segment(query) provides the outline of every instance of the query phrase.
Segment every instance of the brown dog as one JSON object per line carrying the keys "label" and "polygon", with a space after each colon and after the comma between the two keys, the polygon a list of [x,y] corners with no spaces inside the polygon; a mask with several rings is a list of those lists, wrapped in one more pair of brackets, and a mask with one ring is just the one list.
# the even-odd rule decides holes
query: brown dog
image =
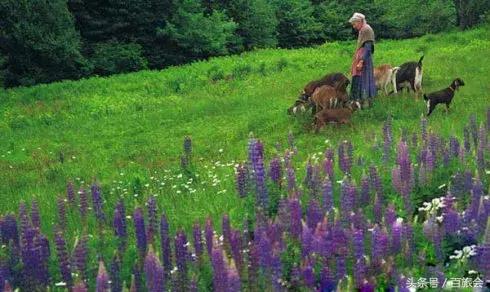
{"label": "brown dog", "polygon": [[346,92],[336,90],[333,86],[324,85],[316,89],[310,99],[310,105],[314,106],[313,113],[317,113],[324,109],[330,109],[335,108],[342,107],[345,102],[347,102],[348,97]]}
{"label": "brown dog", "polygon": [[317,132],[329,122],[333,122],[341,124],[350,124],[350,120],[352,113],[360,107],[359,102],[350,102],[347,107],[343,108],[330,109],[326,108],[316,114],[314,122],[315,130]]}

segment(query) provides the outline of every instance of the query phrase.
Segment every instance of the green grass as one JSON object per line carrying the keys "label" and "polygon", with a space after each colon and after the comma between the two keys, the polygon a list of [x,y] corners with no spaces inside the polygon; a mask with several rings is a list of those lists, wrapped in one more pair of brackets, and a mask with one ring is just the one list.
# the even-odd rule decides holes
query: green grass
{"label": "green grass", "polygon": [[[247,203],[238,198],[234,189],[233,164],[246,158],[246,145],[251,132],[266,143],[266,157],[272,157],[275,143],[286,146],[288,131],[293,133],[299,150],[298,172],[301,176],[308,153],[324,151],[326,145],[337,145],[338,141],[348,139],[352,141],[357,156],[363,156],[368,162],[379,160],[380,156],[365,144],[376,139],[381,140],[381,125],[391,114],[397,138],[402,128],[416,129],[425,110],[424,102],[407,95],[379,97],[373,108],[355,114],[351,126],[328,127],[316,135],[308,128],[310,121],[287,116],[286,110],[294,101],[305,83],[330,72],[348,72],[354,48],[353,41],[296,50],[262,50],[237,56],[224,57],[159,71],[146,71],[130,74],[14,89],[0,92],[0,192],[2,199],[0,213],[17,210],[19,201],[30,202],[34,197],[39,201],[44,228],[49,234],[56,217],[54,197],[64,194],[67,180],[92,182],[95,177],[102,185],[108,215],[112,216],[112,208],[119,195],[124,195],[128,211],[137,204],[142,205],[149,194],[158,193],[159,208],[169,216],[172,231],[181,226],[188,229],[195,220],[203,221],[209,213],[216,221],[222,213],[228,212],[234,224],[240,223],[248,210]],[[470,114],[476,113],[479,122],[490,104],[490,37],[490,28],[484,27],[465,32],[454,32],[401,41],[380,41],[376,46],[374,64],[388,63],[395,65],[418,59],[424,53],[424,92],[445,88],[457,76],[467,83],[456,95],[449,115],[439,107],[430,118],[429,127],[446,137],[452,134],[462,137],[462,130]],[[181,186],[187,176],[179,177],[182,141],[185,134],[192,137],[196,171],[200,176],[197,181],[190,184],[196,191],[191,193]],[[70,216],[70,235],[78,234],[81,228],[75,216]],[[213,187],[213,175],[221,181]]]}

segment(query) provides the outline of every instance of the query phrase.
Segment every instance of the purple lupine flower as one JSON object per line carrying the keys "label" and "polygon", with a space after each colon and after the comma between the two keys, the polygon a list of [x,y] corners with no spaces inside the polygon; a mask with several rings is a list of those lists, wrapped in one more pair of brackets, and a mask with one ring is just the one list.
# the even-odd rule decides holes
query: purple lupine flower
{"label": "purple lupine flower", "polygon": [[61,231],[57,231],[55,235],[55,242],[58,261],[59,266],[62,278],[62,280],[66,283],[67,287],[71,287],[73,282],[71,273],[71,269],[70,262],[65,240]]}
{"label": "purple lupine flower", "polygon": [[21,201],[19,205],[19,218],[21,231],[26,229],[29,227],[30,227],[29,217],[27,211],[26,205],[24,201]]}
{"label": "purple lupine flower", "polygon": [[353,227],[356,229],[366,230],[367,228],[367,224],[368,220],[364,216],[362,208],[358,208],[357,212],[353,213],[352,212],[351,220]]}
{"label": "purple lupine flower", "polygon": [[269,269],[271,267],[272,263],[272,244],[267,235],[264,231],[262,234],[259,234],[258,241],[258,247],[259,263],[261,267],[265,269]]}
{"label": "purple lupine flower", "polygon": [[50,248],[48,239],[42,234],[38,233],[34,240],[34,245],[37,252],[37,268],[36,266],[35,276],[42,287],[47,287],[49,284],[49,272],[48,268],[50,255]]}
{"label": "purple lupine flower", "polygon": [[316,200],[313,199],[309,201],[309,202],[306,214],[306,221],[309,228],[313,230],[315,229],[318,223],[322,220],[323,216],[322,212],[318,203]]}
{"label": "purple lupine flower", "polygon": [[425,163],[424,163],[426,167],[428,172],[430,173],[434,170],[435,164],[435,156],[434,156],[432,151],[428,150],[427,153]]}
{"label": "purple lupine flower", "polygon": [[202,237],[201,227],[199,223],[197,222],[195,222],[193,226],[193,241],[195,254],[197,259],[200,260],[202,257],[203,250]]}
{"label": "purple lupine flower", "polygon": [[67,184],[66,190],[68,203],[72,206],[76,205],[75,204],[75,197],[74,186],[72,181],[69,181]]}
{"label": "purple lupine flower", "polygon": [[265,173],[264,168],[263,161],[261,157],[258,157],[254,164],[255,177],[256,187],[256,199],[257,205],[263,209],[267,209],[268,207],[269,202],[268,193],[265,181]]}
{"label": "purple lupine flower", "polygon": [[464,148],[467,154],[468,153],[469,153],[471,148],[470,137],[470,130],[468,126],[465,126],[464,129]]}
{"label": "purple lupine flower", "polygon": [[122,200],[119,200],[115,208],[113,221],[113,225],[115,233],[115,234],[119,239],[124,240],[126,239],[127,235],[127,228],[125,210]]}
{"label": "purple lupine flower", "polygon": [[398,254],[401,250],[402,236],[403,227],[402,220],[403,219],[399,218],[393,223],[392,222],[391,235],[391,251],[393,255],[394,255]]}
{"label": "purple lupine flower", "polygon": [[313,174],[313,165],[311,164],[311,160],[309,159],[306,165],[306,175],[305,173],[304,183],[307,187],[311,185],[312,178]]}
{"label": "purple lupine flower", "polygon": [[144,269],[146,277],[146,284],[149,292],[158,292],[165,291],[164,269],[159,260],[151,248],[150,249],[145,258],[144,265]]}
{"label": "purple lupine flower", "polygon": [[110,282],[111,292],[121,292],[122,290],[123,284],[121,280],[121,260],[118,254],[117,254],[113,256],[110,267],[110,277],[111,281]]}
{"label": "purple lupine flower", "polygon": [[64,201],[61,197],[57,197],[56,204],[57,202],[58,220],[58,224],[63,230],[66,229],[67,222],[66,217],[66,206]]}
{"label": "purple lupine flower", "polygon": [[226,214],[224,214],[222,218],[222,227],[223,237],[225,244],[229,245],[230,241],[231,233],[231,228],[230,219],[228,215]]}
{"label": "purple lupine flower", "polygon": [[354,258],[357,260],[361,259],[364,255],[365,251],[364,244],[364,233],[362,229],[356,229],[353,233],[352,243],[353,245],[353,250]]}
{"label": "purple lupine flower", "polygon": [[341,202],[340,202],[342,213],[342,219],[344,223],[348,223],[349,222],[350,214],[353,212],[355,204],[355,187],[354,187],[346,180],[345,179],[342,183],[341,188]]}
{"label": "purple lupine flower", "polygon": [[485,162],[485,154],[484,156],[485,149],[479,146],[477,150],[477,156],[476,161],[477,169],[482,173],[484,172],[486,163]]}
{"label": "purple lupine flower", "polygon": [[247,186],[247,177],[249,176],[249,172],[247,167],[246,165],[241,163],[237,166],[236,171],[236,185],[239,196],[240,197],[242,198],[246,196],[248,191]]}
{"label": "purple lupine flower", "polygon": [[490,278],[490,218],[487,218],[486,230],[484,235],[482,244],[478,245],[477,248],[477,252],[476,265],[478,268],[483,274],[484,279],[489,282]]}
{"label": "purple lupine flower", "polygon": [[418,179],[418,184],[421,186],[425,186],[427,183],[427,174],[425,165],[421,164],[419,168]]}
{"label": "purple lupine flower", "polygon": [[334,171],[334,161],[330,159],[326,158],[324,161],[324,171],[327,177],[331,179],[333,179]]}
{"label": "purple lupine flower", "polygon": [[39,208],[38,204],[36,200],[33,200],[31,204],[31,221],[34,228],[40,229],[40,215]]}
{"label": "purple lupine flower", "polygon": [[369,204],[371,200],[370,195],[370,190],[369,181],[368,177],[364,174],[363,174],[361,179],[360,186],[360,204],[364,206]]}
{"label": "purple lupine flower", "polygon": [[297,239],[300,237],[302,229],[302,225],[301,221],[302,217],[302,213],[300,204],[298,200],[293,198],[289,200],[290,223],[289,228],[290,226],[290,233],[292,237]]}
{"label": "purple lupine flower", "polygon": [[371,258],[375,261],[381,261],[387,253],[388,249],[388,237],[386,233],[378,226],[376,225],[373,230],[372,233],[372,242],[374,242],[377,244],[372,245]]}
{"label": "purple lupine flower", "polygon": [[478,221],[480,229],[483,232],[487,223],[487,219],[490,215],[490,198],[487,196],[482,199],[477,221]]}
{"label": "purple lupine flower", "polygon": [[224,260],[223,251],[219,245],[213,245],[212,252],[211,260],[213,271],[213,291],[220,292],[226,292],[227,284],[227,273],[225,264]]}
{"label": "purple lupine flower", "polygon": [[333,189],[331,180],[327,177],[323,185],[323,208],[324,212],[329,212],[333,207]]}
{"label": "purple lupine flower", "polygon": [[303,265],[301,273],[302,274],[303,282],[305,286],[311,289],[315,286],[315,277],[313,269],[309,261],[308,261]]}
{"label": "purple lupine flower", "polygon": [[73,257],[72,261],[74,265],[74,267],[78,272],[82,280],[87,280],[87,272],[88,250],[88,237],[84,234],[77,243],[74,250]]}
{"label": "purple lupine flower", "polygon": [[421,124],[421,134],[422,140],[424,145],[426,145],[428,141],[427,128],[427,119],[425,117],[421,117],[420,126]]}
{"label": "purple lupine flower", "polygon": [[157,209],[157,204],[155,196],[151,195],[153,196],[150,196],[147,202],[148,212],[148,219],[147,238],[149,243],[153,243],[154,237],[157,232],[158,228]]}
{"label": "purple lupine flower", "polygon": [[92,199],[93,207],[94,212],[99,223],[105,220],[105,215],[103,211],[103,201],[102,199],[100,186],[95,183],[91,186]]}
{"label": "purple lupine flower", "polygon": [[277,186],[281,187],[282,179],[282,171],[281,162],[279,158],[277,156],[270,161],[269,174],[269,175],[271,179]]}
{"label": "purple lupine flower", "polygon": [[402,181],[401,174],[400,166],[394,166],[392,170],[392,183],[395,190],[399,193],[401,193],[404,186],[404,182]]}
{"label": "purple lupine flower", "polygon": [[286,168],[288,188],[288,193],[292,194],[291,193],[296,189],[296,179],[295,172],[292,166],[288,164],[287,163]]}
{"label": "purple lupine flower", "polygon": [[320,291],[336,291],[337,282],[329,269],[327,265],[325,265],[322,270],[321,272],[320,283]]}
{"label": "purple lupine flower", "polygon": [[483,195],[483,187],[481,181],[478,176],[476,178],[471,191],[472,196],[471,197],[471,202],[468,209],[469,209],[467,213],[469,221],[470,220],[475,219],[475,221],[478,217],[478,212],[480,208],[480,204],[481,198]]}
{"label": "purple lupine flower", "polygon": [[336,259],[337,279],[342,279],[346,277],[347,275],[347,269],[345,261],[345,255],[341,254],[340,254],[334,259]]}
{"label": "purple lupine flower", "polygon": [[258,276],[259,266],[259,257],[257,248],[256,243],[253,241],[249,243],[248,262],[248,268],[247,272],[248,276],[248,285],[250,285],[250,289],[256,288],[256,284]]}
{"label": "purple lupine flower", "polygon": [[210,217],[209,216],[206,220],[205,229],[205,235],[206,245],[209,256],[211,256],[213,245],[213,229],[212,222]]}
{"label": "purple lupine flower", "polygon": [[377,223],[381,223],[382,219],[382,203],[379,195],[377,193],[375,196],[373,209],[374,221]]}
{"label": "purple lupine flower", "polygon": [[80,188],[79,193],[78,191],[79,196],[80,212],[80,213],[82,220],[85,220],[86,218],[88,207],[88,199],[87,194],[83,188]]}
{"label": "purple lupine flower", "polygon": [[25,285],[25,289],[34,289],[36,271],[38,267],[39,263],[39,259],[34,244],[34,239],[38,230],[35,229],[26,222],[27,226],[21,229],[21,257],[23,265],[22,274],[24,278]]}
{"label": "purple lupine flower", "polygon": [[394,207],[393,203],[390,203],[386,209],[385,208],[384,222],[386,226],[390,227],[395,224],[396,219],[396,215],[395,206]]}
{"label": "purple lupine flower", "polygon": [[339,159],[339,166],[342,171],[346,174],[348,174],[351,172],[353,157],[353,148],[352,144],[348,141],[343,141],[339,146],[339,155],[338,153]]}
{"label": "purple lupine flower", "polygon": [[17,221],[14,214],[8,214],[3,217],[0,217],[0,223],[1,221],[0,228],[0,239],[1,237],[3,245],[8,245],[11,240],[12,240],[15,247],[19,247],[19,233],[17,223]]}
{"label": "purple lupine flower", "polygon": [[144,219],[143,210],[139,207],[134,210],[133,217],[136,239],[137,246],[141,259],[143,259],[146,253],[147,247],[147,241],[145,223]]}
{"label": "purple lupine flower", "polygon": [[242,258],[242,254],[241,254],[243,249],[242,246],[243,238],[242,240],[241,232],[238,230],[233,230],[231,234],[230,241],[230,248],[232,256],[238,270],[242,270],[243,262]]}
{"label": "purple lupine flower", "polygon": [[303,258],[307,258],[311,253],[313,250],[313,235],[309,227],[307,226],[303,226],[301,238],[301,248],[302,254],[301,254]]}
{"label": "purple lupine flower", "polygon": [[383,139],[384,143],[383,152],[383,162],[388,163],[390,159],[393,137],[391,123],[391,117],[387,117],[389,118],[385,121],[383,128]]}
{"label": "purple lupine flower", "polygon": [[103,262],[101,261],[100,260],[99,265],[98,272],[96,280],[96,292],[109,292],[110,290],[109,277]]}
{"label": "purple lupine flower", "polygon": [[241,286],[240,276],[239,275],[237,269],[234,264],[233,261],[229,267],[228,266],[227,277],[227,287],[226,291],[233,292],[240,292]]}
{"label": "purple lupine flower", "polygon": [[169,227],[168,222],[166,217],[163,213],[161,216],[160,225],[160,231],[161,251],[162,263],[164,268],[165,278],[166,279],[168,279],[169,274],[171,269],[172,269],[171,258],[171,252],[169,232]]}
{"label": "purple lupine flower", "polygon": [[458,156],[460,152],[460,146],[459,141],[455,136],[451,136],[450,139],[450,147],[449,145],[451,155],[454,157],[458,157]]}
{"label": "purple lupine flower", "polygon": [[353,268],[354,270],[354,277],[356,285],[357,288],[360,289],[366,276],[366,271],[367,269],[366,264],[366,260],[364,256],[360,256],[362,257],[355,259],[355,264]]}
{"label": "purple lupine flower", "polygon": [[372,165],[371,167],[370,165],[369,172],[370,180],[372,188],[374,189],[376,194],[378,194],[379,198],[381,201],[382,204],[383,200],[383,190],[382,183],[377,170],[376,167],[377,166]]}
{"label": "purple lupine flower", "polygon": [[81,281],[77,282],[74,286],[72,290],[72,292],[88,292],[88,290],[84,281]]}
{"label": "purple lupine flower", "polygon": [[403,224],[402,236],[404,241],[406,242],[406,248],[404,254],[404,259],[405,257],[407,265],[412,265],[412,258],[414,251],[414,247],[415,247],[414,243],[414,239],[413,228],[409,221],[408,223]]}
{"label": "purple lupine flower", "polygon": [[144,287],[142,272],[141,270],[142,270],[139,266],[139,264],[135,264],[132,268],[133,275],[132,276],[130,290],[132,292],[143,291]]}
{"label": "purple lupine flower", "polygon": [[464,174],[464,184],[465,192],[469,194],[473,187],[473,176],[471,172],[472,171],[466,170]]}
{"label": "purple lupine flower", "polygon": [[180,291],[184,291],[188,288],[187,267],[187,262],[189,258],[189,253],[187,248],[188,244],[186,236],[184,232],[181,230],[177,232],[175,239],[175,257],[177,269],[177,285],[176,289]]}
{"label": "purple lupine flower", "polygon": [[188,157],[190,157],[192,154],[192,142],[191,137],[185,135],[183,145],[184,154]]}

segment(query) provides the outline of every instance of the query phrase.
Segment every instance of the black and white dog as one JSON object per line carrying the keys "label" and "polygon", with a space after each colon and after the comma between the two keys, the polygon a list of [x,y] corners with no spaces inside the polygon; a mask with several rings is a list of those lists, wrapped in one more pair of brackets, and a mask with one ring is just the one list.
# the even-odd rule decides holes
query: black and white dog
{"label": "black and white dog", "polygon": [[418,62],[407,62],[396,68],[393,71],[396,77],[395,81],[396,85],[396,90],[392,91],[390,94],[394,92],[400,91],[404,88],[407,88],[408,91],[413,90],[418,97],[418,93],[422,91],[422,80],[423,74],[422,63],[424,56],[422,56]]}
{"label": "black and white dog", "polygon": [[457,77],[451,84],[448,88],[443,89],[439,91],[433,92],[428,95],[424,94],[424,100],[426,101],[428,113],[427,111],[428,117],[433,111],[438,104],[442,103],[446,104],[446,111],[449,111],[449,106],[454,96],[455,92],[460,86],[464,86],[465,84],[463,80]]}

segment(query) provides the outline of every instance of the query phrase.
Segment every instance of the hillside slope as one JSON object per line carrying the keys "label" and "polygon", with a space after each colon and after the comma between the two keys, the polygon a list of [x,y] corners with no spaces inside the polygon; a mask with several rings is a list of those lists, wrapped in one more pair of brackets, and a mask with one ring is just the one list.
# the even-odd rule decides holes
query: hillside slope
{"label": "hillside slope", "polygon": [[[197,218],[229,212],[244,213],[234,191],[232,164],[246,157],[246,145],[251,131],[265,142],[267,151],[272,151],[274,143],[286,144],[289,130],[293,133],[301,154],[323,151],[327,139],[335,146],[338,140],[349,139],[357,146],[356,154],[363,155],[367,160],[378,159],[379,155],[361,146],[365,140],[380,139],[381,133],[379,129],[388,116],[392,114],[394,130],[398,133],[404,128],[418,127],[419,119],[425,108],[424,102],[405,95],[379,98],[373,108],[356,114],[351,127],[327,128],[317,135],[304,128],[310,121],[286,116],[286,108],[291,105],[306,82],[330,72],[348,72],[354,47],[353,42],[343,43],[330,43],[319,47],[296,50],[262,50],[238,56],[225,57],[160,71],[145,71],[131,74],[7,90],[0,92],[0,193],[5,199],[0,207],[0,213],[16,209],[19,201],[35,197],[44,202],[41,211],[45,217],[44,225],[55,220],[53,198],[65,190],[67,180],[91,182],[95,177],[103,186],[105,192],[115,194],[114,185],[123,185],[131,193],[150,182],[155,172],[163,175],[167,171],[178,172],[183,138],[186,134],[192,137],[195,160],[207,165],[228,165],[218,172],[221,181],[216,186],[184,196],[178,195],[169,184],[158,190],[168,195],[160,197],[162,205],[176,224],[188,227]],[[432,35],[410,40],[379,42],[376,47],[375,64],[389,63],[395,65],[418,58],[424,53],[424,91],[430,91],[445,87],[456,77],[462,78],[467,85],[456,95],[451,112],[447,115],[439,107],[430,119],[430,127],[447,136],[452,133],[461,136],[463,127],[471,113],[476,113],[480,121],[490,103],[490,60],[490,28],[480,28],[471,31]],[[218,190],[227,190],[218,195]],[[108,204],[115,204],[110,198]]]}

